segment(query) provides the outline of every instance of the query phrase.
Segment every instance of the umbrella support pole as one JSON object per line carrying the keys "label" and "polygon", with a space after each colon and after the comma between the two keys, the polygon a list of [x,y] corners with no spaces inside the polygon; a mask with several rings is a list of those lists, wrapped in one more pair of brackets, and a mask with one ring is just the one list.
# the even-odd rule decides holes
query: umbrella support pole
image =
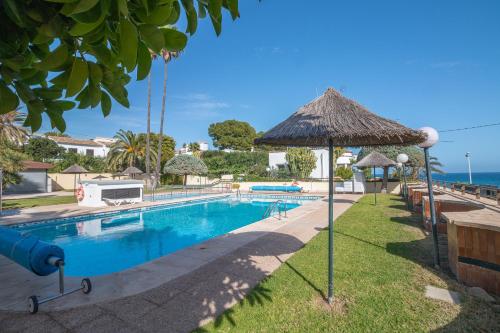
{"label": "umbrella support pole", "polygon": [[329,236],[328,255],[329,255],[328,262],[328,270],[329,274],[328,279],[328,302],[330,305],[333,303],[334,295],[334,234],[334,224],[333,217],[334,219],[333,204],[334,199],[333,196],[333,192],[334,188],[333,184],[334,178],[334,162],[333,164],[334,157],[333,146],[333,142],[330,138],[329,143],[329,184],[328,207],[328,224]]}
{"label": "umbrella support pole", "polygon": [[430,209],[431,220],[432,224],[432,232],[434,251],[434,263],[435,267],[439,269],[440,265],[440,260],[438,242],[437,222],[436,217],[435,206],[433,192],[432,176],[431,174],[429,153],[428,148],[424,148],[425,161],[426,169],[426,173],[428,189]]}

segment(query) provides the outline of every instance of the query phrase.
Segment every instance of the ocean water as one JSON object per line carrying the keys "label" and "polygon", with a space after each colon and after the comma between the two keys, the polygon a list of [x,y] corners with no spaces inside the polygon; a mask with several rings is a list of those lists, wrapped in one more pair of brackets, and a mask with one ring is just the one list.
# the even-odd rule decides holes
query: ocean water
{"label": "ocean water", "polygon": [[[500,172],[476,172],[472,174],[472,183],[476,185],[490,185],[500,187]],[[442,175],[440,174],[432,174],[433,180],[445,181],[448,182],[458,182],[469,183],[469,173],[447,173]]]}

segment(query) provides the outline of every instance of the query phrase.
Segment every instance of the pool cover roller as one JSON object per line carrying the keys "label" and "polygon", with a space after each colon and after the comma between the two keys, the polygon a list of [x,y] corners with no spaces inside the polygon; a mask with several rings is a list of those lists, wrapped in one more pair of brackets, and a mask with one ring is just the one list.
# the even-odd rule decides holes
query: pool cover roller
{"label": "pool cover roller", "polygon": [[298,186],[284,186],[286,185],[280,186],[272,186],[262,185],[258,185],[256,186],[252,186],[251,189],[253,191],[273,191],[292,192],[299,192],[303,189],[302,188]]}
{"label": "pool cover roller", "polygon": [[46,276],[58,270],[59,268],[49,263],[48,259],[54,256],[64,261],[64,251],[60,247],[41,241],[38,237],[27,234],[23,234],[13,229],[5,227],[0,227],[0,253],[10,259],[34,273],[40,276]]}

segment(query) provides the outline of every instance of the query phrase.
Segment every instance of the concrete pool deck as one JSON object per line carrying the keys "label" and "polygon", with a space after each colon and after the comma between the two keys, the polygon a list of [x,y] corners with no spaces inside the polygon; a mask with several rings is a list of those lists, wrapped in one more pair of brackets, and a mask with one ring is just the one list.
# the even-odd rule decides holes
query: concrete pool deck
{"label": "concrete pool deck", "polygon": [[[155,331],[174,332],[187,332],[208,322],[243,298],[257,283],[270,274],[323,228],[327,226],[327,203],[322,199],[304,205],[288,212],[288,218],[281,221],[273,218],[254,223],[222,236],[122,272],[93,278],[94,290],[90,295],[75,294],[42,306],[39,314],[32,316],[24,312],[0,311],[0,332],[16,331],[129,332]],[[7,259],[0,261],[0,277],[3,282],[0,292],[0,305],[23,311],[26,307],[26,298],[36,290],[38,295],[56,291],[57,275],[43,278],[37,277],[21,268],[17,271]],[[335,206],[336,218],[359,199],[362,195],[336,195]],[[71,279],[73,284],[78,283],[78,279]]]}

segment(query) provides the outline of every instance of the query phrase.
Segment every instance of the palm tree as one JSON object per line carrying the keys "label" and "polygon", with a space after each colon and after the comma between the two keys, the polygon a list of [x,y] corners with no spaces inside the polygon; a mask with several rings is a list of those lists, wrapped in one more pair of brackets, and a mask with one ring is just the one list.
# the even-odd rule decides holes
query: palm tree
{"label": "palm tree", "polygon": [[432,173],[445,174],[445,172],[441,169],[444,165],[439,161],[437,157],[431,156],[430,157],[430,165]]}
{"label": "palm tree", "polygon": [[25,113],[21,113],[19,109],[11,111],[5,114],[0,114],[0,140],[3,140],[11,142],[17,145],[19,145],[23,143],[28,134],[26,130],[21,125],[24,121],[26,117]]}
{"label": "palm tree", "polygon": [[[150,156],[151,148],[150,150],[151,143],[150,139],[151,133],[151,79],[152,71],[150,71],[148,75],[148,84],[147,107],[147,122],[146,145],[146,158],[145,162],[146,172],[147,177],[150,181],[150,167],[151,161]],[[153,60],[155,60],[157,56],[152,50],[149,50],[151,56]]]}
{"label": "palm tree", "polygon": [[[109,168],[117,170],[121,167],[128,166],[135,166],[146,157],[146,150],[139,135],[135,134],[131,131],[127,131],[120,129],[114,137],[117,141],[112,146],[108,155],[107,162]],[[151,150],[151,159],[156,162],[156,153]]]}
{"label": "palm tree", "polygon": [[168,68],[167,64],[174,58],[178,58],[180,56],[180,52],[163,50],[161,54],[164,61],[164,72],[163,87],[162,106],[160,122],[159,138],[158,143],[157,157],[156,161],[155,180],[155,186],[158,181],[160,173],[161,165],[162,146],[163,140],[163,132],[165,112],[166,98],[166,92],[167,76],[168,78],[167,72],[167,68]]}

